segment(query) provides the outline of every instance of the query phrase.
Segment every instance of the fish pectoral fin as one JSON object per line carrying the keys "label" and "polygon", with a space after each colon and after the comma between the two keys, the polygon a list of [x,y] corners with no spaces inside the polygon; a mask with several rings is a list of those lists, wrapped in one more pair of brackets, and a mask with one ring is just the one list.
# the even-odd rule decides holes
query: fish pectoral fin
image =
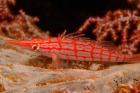
{"label": "fish pectoral fin", "polygon": [[59,54],[53,53],[50,54],[52,58],[52,61],[51,68],[56,69],[60,69],[61,67],[61,61],[58,55]]}

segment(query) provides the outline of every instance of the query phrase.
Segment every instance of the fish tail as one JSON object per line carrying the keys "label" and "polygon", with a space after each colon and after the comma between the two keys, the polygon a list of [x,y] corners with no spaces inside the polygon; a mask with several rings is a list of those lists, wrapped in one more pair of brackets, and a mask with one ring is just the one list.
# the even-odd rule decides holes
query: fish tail
{"label": "fish tail", "polygon": [[128,61],[128,62],[133,63],[139,63],[140,61],[140,54],[135,54],[129,58]]}

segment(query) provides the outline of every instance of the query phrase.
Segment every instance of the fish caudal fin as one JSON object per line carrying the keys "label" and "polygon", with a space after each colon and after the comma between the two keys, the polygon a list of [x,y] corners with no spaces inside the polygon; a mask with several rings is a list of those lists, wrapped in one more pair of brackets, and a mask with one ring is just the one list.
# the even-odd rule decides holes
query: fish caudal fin
{"label": "fish caudal fin", "polygon": [[133,63],[140,63],[140,54],[137,54],[133,55],[130,59],[129,57],[128,62]]}

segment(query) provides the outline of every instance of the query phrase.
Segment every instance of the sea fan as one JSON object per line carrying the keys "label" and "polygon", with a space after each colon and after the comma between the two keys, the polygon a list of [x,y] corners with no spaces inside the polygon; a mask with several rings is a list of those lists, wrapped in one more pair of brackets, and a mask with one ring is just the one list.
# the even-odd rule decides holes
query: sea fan
{"label": "sea fan", "polygon": [[40,29],[36,26],[36,22],[37,22],[40,20],[36,17],[32,17],[26,14],[24,11],[20,10],[19,13],[20,14],[12,14],[11,9],[10,11],[9,6],[10,4],[14,5],[16,3],[15,0],[0,0],[0,23],[1,21],[0,26],[0,33],[1,35],[9,37],[15,39],[29,39],[37,37],[42,38],[48,37],[48,34],[41,31],[41,29]]}
{"label": "sea fan", "polygon": [[78,29],[77,33],[83,33],[91,26],[93,26],[93,30],[92,31],[95,36],[96,36],[96,40],[99,42],[105,41],[109,39],[111,41],[115,42],[118,46],[118,48],[122,51],[120,52],[130,54],[137,53],[138,51],[138,46],[140,42],[139,35],[140,22],[140,18],[137,11],[123,10],[118,10],[114,12],[109,11],[103,18],[99,17],[91,17],[85,21],[83,25]]}
{"label": "sea fan", "polygon": [[7,18],[12,18],[14,16],[11,15],[11,11],[9,9],[9,5],[15,5],[16,1],[14,0],[0,0],[0,19],[3,20]]}

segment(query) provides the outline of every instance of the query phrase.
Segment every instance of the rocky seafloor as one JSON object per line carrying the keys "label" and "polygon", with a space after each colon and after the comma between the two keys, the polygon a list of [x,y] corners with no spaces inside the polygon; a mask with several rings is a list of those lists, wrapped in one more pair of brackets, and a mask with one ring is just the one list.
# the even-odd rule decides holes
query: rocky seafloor
{"label": "rocky seafloor", "polygon": [[[71,68],[69,67],[62,69],[49,69],[49,63],[51,63],[51,60],[45,56],[42,55],[38,52],[33,51],[25,48],[15,46],[7,45],[3,44],[5,45],[0,45],[0,92],[7,93],[128,93],[126,92],[115,92],[118,87],[122,84],[123,88],[125,86],[130,87],[129,89],[133,88],[132,80],[134,82],[135,82],[139,83],[140,75],[140,63],[131,64],[127,64],[115,65],[109,66],[100,70],[98,70],[98,65],[92,64],[89,69],[83,69],[79,67],[75,68]],[[127,92],[130,93],[135,93],[133,92]],[[126,89],[122,91],[124,91],[128,88],[124,88]],[[139,92],[134,92],[137,93]]]}

